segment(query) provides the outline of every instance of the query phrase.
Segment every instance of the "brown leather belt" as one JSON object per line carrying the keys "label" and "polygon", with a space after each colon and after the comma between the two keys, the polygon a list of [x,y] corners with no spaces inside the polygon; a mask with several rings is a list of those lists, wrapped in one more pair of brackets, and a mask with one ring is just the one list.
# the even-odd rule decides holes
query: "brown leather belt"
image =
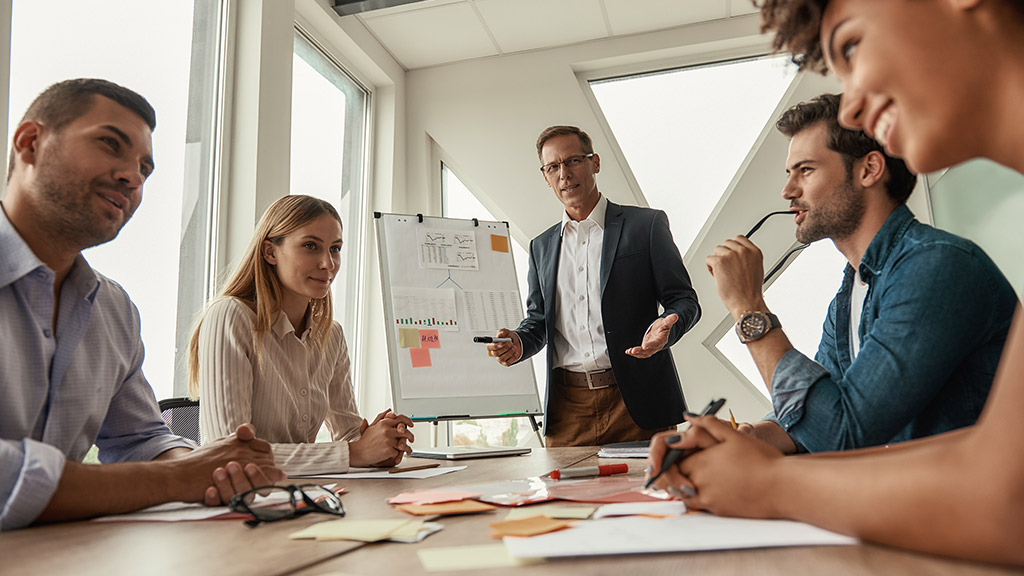
{"label": "brown leather belt", "polygon": [[611,369],[587,372],[578,372],[557,368],[555,371],[561,373],[563,383],[568,386],[583,388],[588,388],[592,390],[607,388],[616,385],[615,377]]}

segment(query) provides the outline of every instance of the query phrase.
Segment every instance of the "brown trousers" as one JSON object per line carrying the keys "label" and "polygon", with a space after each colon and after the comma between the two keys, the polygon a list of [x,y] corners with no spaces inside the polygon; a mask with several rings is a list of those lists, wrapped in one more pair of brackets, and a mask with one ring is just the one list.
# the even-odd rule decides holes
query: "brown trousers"
{"label": "brown trousers", "polygon": [[571,387],[564,384],[561,370],[554,370],[552,376],[547,405],[545,443],[547,447],[586,446],[596,446],[618,442],[648,440],[655,434],[675,427],[653,430],[646,430],[636,425],[626,408],[617,385],[595,390],[579,387]]}

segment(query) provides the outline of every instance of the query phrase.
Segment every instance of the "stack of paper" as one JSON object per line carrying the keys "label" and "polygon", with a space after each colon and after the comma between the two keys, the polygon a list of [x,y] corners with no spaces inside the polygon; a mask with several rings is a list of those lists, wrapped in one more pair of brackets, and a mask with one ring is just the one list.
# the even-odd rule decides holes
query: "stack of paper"
{"label": "stack of paper", "polygon": [[627,442],[615,443],[602,446],[597,455],[600,458],[647,458],[649,449],[649,441],[636,441],[634,442]]}

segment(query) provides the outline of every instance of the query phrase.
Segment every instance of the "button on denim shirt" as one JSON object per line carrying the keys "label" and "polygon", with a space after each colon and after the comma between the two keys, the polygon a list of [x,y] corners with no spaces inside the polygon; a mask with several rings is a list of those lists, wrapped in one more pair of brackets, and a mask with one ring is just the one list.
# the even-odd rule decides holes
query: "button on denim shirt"
{"label": "button on denim shirt", "polygon": [[969,426],[977,420],[988,395],[1017,302],[1015,292],[990,258],[973,242],[918,222],[908,208],[900,206],[889,216],[864,253],[858,272],[868,286],[859,332],[862,347],[854,360],[850,335],[850,302],[855,270],[848,264],[842,286],[830,306],[814,362],[795,349],[787,352],[776,366],[772,382],[774,418],[801,448],[811,452],[851,449],[908,440]]}

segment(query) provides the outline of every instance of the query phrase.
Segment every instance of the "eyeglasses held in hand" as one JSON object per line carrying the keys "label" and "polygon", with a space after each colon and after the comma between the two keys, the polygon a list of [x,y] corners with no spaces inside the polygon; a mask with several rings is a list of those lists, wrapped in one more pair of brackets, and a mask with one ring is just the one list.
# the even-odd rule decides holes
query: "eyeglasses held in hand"
{"label": "eyeglasses held in hand", "polygon": [[[793,254],[808,247],[810,243],[804,243],[788,251],[781,260],[766,274],[763,280],[763,285],[768,283],[773,276],[778,272]],[[784,214],[792,214],[795,212],[789,211],[775,211],[767,214],[756,223],[744,237],[749,238],[772,216]]]}
{"label": "eyeglasses held in hand", "polygon": [[594,156],[591,152],[590,154],[573,156],[570,157],[561,162],[554,162],[540,167],[540,169],[546,176],[554,176],[558,174],[563,165],[566,169],[572,170],[580,166],[585,160]]}
{"label": "eyeglasses held in hand", "polygon": [[306,484],[302,485],[274,486],[262,486],[236,495],[229,501],[229,508],[235,512],[252,515],[251,519],[244,521],[247,526],[254,527],[262,523],[295,518],[310,513],[325,513],[341,517],[345,516],[345,509],[339,496],[331,490],[317,484]]}

